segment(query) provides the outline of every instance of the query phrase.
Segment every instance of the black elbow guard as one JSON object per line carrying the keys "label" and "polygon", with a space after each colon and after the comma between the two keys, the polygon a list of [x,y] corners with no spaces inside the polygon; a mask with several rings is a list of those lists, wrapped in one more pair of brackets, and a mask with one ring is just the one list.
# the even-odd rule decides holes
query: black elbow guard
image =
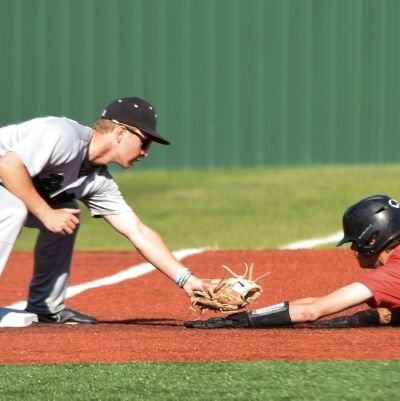
{"label": "black elbow guard", "polygon": [[286,301],[281,303],[267,307],[248,311],[247,315],[249,326],[254,328],[275,327],[292,325],[292,321],[290,317],[289,310],[289,302]]}

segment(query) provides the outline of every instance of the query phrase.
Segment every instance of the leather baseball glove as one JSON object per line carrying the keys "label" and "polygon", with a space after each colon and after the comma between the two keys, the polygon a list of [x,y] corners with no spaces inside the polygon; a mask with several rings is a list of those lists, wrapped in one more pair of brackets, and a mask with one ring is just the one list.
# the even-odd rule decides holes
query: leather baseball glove
{"label": "leather baseball glove", "polygon": [[192,307],[200,309],[200,311],[209,310],[227,312],[235,311],[245,307],[257,299],[262,293],[262,287],[255,282],[270,273],[269,272],[252,281],[253,263],[249,266],[244,263],[246,269],[243,275],[239,275],[235,273],[227,266],[222,266],[234,277],[218,279],[203,279],[201,289],[195,291],[191,298]]}

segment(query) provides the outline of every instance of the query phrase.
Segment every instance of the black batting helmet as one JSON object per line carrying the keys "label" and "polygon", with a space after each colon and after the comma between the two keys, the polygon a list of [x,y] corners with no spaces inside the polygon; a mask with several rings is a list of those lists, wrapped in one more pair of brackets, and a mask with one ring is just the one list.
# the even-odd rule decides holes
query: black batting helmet
{"label": "black batting helmet", "polygon": [[347,209],[343,216],[343,226],[344,236],[337,246],[343,245],[345,243],[352,242],[355,249],[361,254],[367,256],[376,254],[383,250],[390,242],[400,236],[400,205],[396,200],[386,195],[372,195],[358,202]]}

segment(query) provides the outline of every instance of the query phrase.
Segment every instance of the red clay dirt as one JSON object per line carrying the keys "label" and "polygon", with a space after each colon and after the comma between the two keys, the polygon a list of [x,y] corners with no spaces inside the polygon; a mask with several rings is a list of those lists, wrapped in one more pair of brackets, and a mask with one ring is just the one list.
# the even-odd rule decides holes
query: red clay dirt
{"label": "red clay dirt", "polygon": [[[96,316],[101,322],[96,325],[54,325],[38,324],[25,328],[0,328],[0,363],[75,363],[98,362],[160,361],[186,362],[278,360],[303,360],[400,359],[400,336],[397,328],[327,329],[228,329],[212,330],[184,329],[183,321],[201,318],[197,313],[189,309],[187,297],[177,286],[155,270],[141,277],[112,285],[88,290],[67,300],[68,306]],[[319,296],[357,279],[364,271],[358,267],[350,252],[346,250],[273,250],[257,251],[209,251],[186,258],[183,262],[201,277],[219,277],[224,274],[223,263],[240,272],[243,262],[254,263],[256,276],[269,271],[272,273],[260,281],[265,291],[252,307],[259,307],[287,300],[309,296]],[[143,261],[138,254],[131,252],[99,252],[93,253],[77,252],[74,257],[70,286],[111,275]],[[4,306],[26,299],[27,289],[31,274],[32,254],[19,252],[12,255],[4,273],[0,279],[0,304]],[[203,318],[218,316],[212,312],[203,314]],[[363,308],[359,306],[350,313]]]}

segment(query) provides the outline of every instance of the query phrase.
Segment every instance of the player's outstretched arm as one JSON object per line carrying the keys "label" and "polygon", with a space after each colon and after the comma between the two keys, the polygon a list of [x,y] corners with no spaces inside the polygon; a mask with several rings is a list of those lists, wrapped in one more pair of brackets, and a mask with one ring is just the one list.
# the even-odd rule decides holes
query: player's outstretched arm
{"label": "player's outstretched arm", "polygon": [[373,296],[371,292],[365,285],[355,282],[338,289],[322,297],[308,298],[296,300],[290,302],[290,315],[293,322],[298,323],[302,323],[314,321],[322,317],[343,311],[349,308],[360,304],[368,300]]}
{"label": "player's outstretched arm", "polygon": [[324,316],[338,312],[359,304],[369,299],[372,295],[368,288],[359,283],[352,283],[333,292],[323,297],[305,298],[290,302],[286,301],[281,303],[263,308],[245,311],[224,317],[218,317],[205,320],[185,321],[185,327],[192,328],[262,328],[290,326],[299,323],[312,322]]}
{"label": "player's outstretched arm", "polygon": [[[121,214],[104,216],[106,220],[112,225],[114,229],[129,239],[136,248],[143,256],[147,260],[168,277],[175,282],[180,273],[188,271],[174,256],[160,235],[152,229],[140,221],[136,214],[131,212]],[[192,274],[188,278],[184,284],[183,288],[188,296],[192,295],[194,290],[200,289],[201,284],[201,280]]]}

